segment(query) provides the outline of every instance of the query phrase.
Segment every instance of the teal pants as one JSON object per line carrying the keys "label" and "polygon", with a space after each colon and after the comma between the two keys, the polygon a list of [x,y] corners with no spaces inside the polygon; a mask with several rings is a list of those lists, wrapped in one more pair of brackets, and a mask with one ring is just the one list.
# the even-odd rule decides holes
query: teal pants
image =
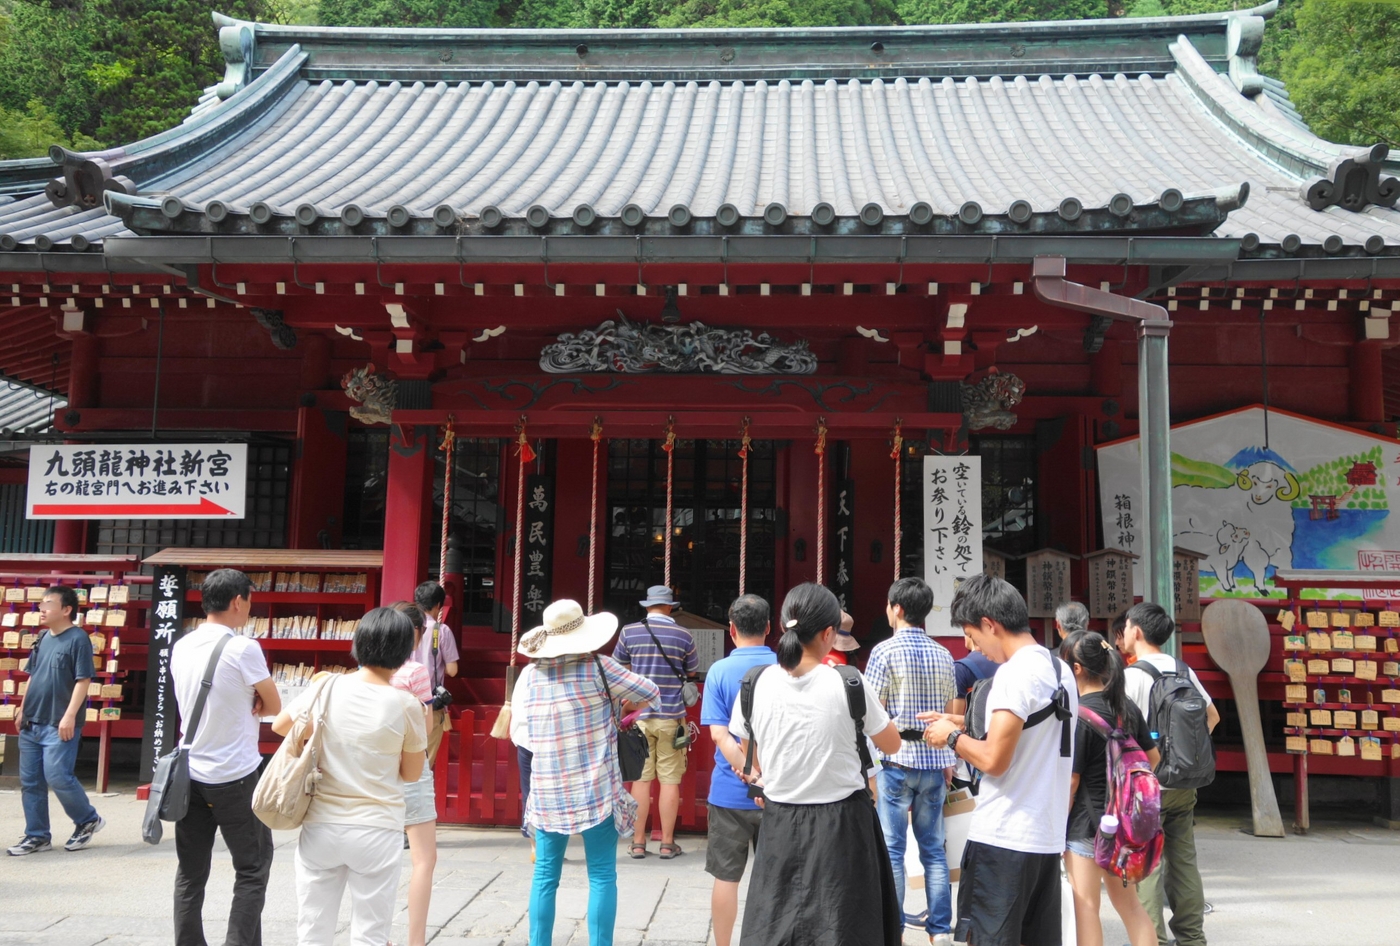
{"label": "teal pants", "polygon": [[[582,832],[590,890],[587,918],[589,946],[612,946],[617,906],[617,877],[616,864],[618,836],[610,814],[604,821]],[[556,913],[556,898],[569,836],[535,829],[536,861],[529,907],[529,946],[551,946]]]}
{"label": "teal pants", "polygon": [[1137,886],[1139,899],[1156,926],[1159,946],[1167,946],[1168,939],[1163,917],[1164,902],[1172,911],[1170,927],[1178,946],[1206,946],[1203,922],[1205,899],[1202,879],[1198,869],[1194,835],[1195,790],[1163,789],[1161,795],[1161,816],[1164,838],[1163,860],[1157,870]]}

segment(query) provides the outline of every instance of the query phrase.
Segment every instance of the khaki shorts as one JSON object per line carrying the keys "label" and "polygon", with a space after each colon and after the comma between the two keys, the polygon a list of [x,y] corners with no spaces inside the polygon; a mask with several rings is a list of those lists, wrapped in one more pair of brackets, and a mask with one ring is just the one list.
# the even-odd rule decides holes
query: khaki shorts
{"label": "khaki shorts", "polygon": [[687,748],[676,749],[673,745],[678,726],[685,725],[685,719],[646,718],[637,721],[636,725],[647,739],[649,754],[639,781],[658,780],[661,784],[679,785],[686,770]]}

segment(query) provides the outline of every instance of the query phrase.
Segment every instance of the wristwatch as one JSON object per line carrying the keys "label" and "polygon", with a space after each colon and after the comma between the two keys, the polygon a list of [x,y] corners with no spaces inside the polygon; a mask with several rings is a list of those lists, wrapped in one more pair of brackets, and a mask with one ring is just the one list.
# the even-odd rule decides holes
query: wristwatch
{"label": "wristwatch", "polygon": [[959,729],[954,729],[948,736],[946,740],[946,747],[956,755],[956,744],[960,737],[965,734],[965,730]]}

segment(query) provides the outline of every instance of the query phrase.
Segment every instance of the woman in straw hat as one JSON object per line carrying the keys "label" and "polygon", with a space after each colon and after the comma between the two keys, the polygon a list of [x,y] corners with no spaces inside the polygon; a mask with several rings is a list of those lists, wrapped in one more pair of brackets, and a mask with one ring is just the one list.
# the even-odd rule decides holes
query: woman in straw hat
{"label": "woman in straw hat", "polygon": [[543,624],[523,637],[518,651],[535,662],[530,686],[516,697],[534,755],[526,818],[535,833],[536,863],[529,908],[530,946],[549,946],[553,937],[556,895],[569,835],[583,835],[589,879],[588,931],[590,946],[611,946],[617,905],[616,855],[617,837],[632,834],[637,804],[624,789],[616,755],[616,734],[612,700],[621,700],[626,708],[659,700],[658,685],[596,652],[615,635],[618,619],[608,612],[585,616],[578,602],[565,599],[553,603],[544,611]]}

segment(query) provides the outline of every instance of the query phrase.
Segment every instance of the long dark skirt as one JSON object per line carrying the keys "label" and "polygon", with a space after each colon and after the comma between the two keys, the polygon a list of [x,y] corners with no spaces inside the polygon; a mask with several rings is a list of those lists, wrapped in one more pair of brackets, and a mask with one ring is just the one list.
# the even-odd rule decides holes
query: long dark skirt
{"label": "long dark skirt", "polygon": [[839,802],[817,805],[791,805],[769,801],[764,810],[752,877],[745,908],[740,946],[900,946],[903,928],[892,869],[874,805],[863,790]]}

